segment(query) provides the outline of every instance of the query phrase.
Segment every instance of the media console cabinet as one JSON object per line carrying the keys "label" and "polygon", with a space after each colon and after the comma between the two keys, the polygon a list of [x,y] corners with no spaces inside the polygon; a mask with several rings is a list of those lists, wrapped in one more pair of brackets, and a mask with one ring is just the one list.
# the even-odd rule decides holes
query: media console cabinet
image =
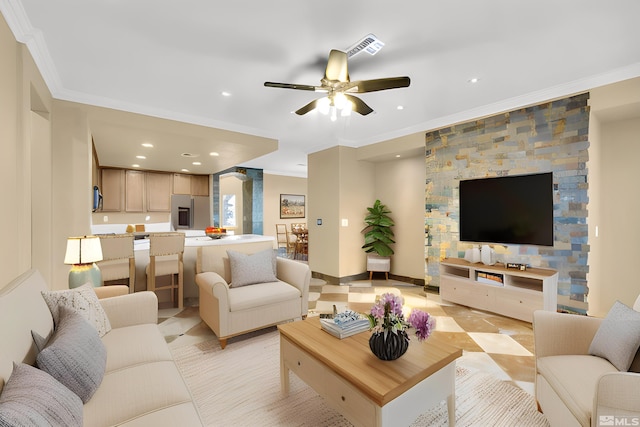
{"label": "media console cabinet", "polygon": [[525,321],[532,322],[533,314],[535,310],[543,309],[549,311],[557,311],[557,290],[558,272],[552,269],[530,268],[523,270],[507,268],[501,265],[485,265],[481,263],[470,263],[464,259],[448,258],[441,261],[440,266],[440,295],[443,300]]}

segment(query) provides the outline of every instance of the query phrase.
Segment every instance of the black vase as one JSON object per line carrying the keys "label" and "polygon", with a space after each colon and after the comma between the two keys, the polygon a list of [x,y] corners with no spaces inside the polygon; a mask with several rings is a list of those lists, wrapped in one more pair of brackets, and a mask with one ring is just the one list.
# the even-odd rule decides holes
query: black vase
{"label": "black vase", "polygon": [[407,351],[409,344],[409,339],[405,331],[400,331],[396,334],[390,331],[386,335],[386,340],[384,333],[374,333],[370,336],[369,343],[370,348],[374,355],[375,355],[382,360],[394,360],[402,356]]}

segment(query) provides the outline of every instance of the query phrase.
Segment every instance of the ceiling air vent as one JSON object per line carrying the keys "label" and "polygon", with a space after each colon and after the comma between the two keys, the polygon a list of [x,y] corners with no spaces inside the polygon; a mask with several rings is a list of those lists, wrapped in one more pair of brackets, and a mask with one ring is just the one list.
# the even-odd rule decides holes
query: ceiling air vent
{"label": "ceiling air vent", "polygon": [[352,57],[361,52],[365,51],[371,55],[375,55],[385,44],[374,35],[369,33],[368,35],[351,47],[346,51],[348,57]]}

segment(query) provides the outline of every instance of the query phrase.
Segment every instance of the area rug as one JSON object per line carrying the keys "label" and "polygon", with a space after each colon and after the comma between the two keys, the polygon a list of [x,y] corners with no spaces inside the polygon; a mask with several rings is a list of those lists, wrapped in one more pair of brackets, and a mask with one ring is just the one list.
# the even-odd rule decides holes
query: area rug
{"label": "area rug", "polygon": [[[352,426],[338,412],[329,407],[321,397],[294,374],[290,374],[290,392],[288,396],[283,395],[280,388],[279,359],[279,336],[275,328],[265,331],[246,335],[229,342],[225,350],[221,350],[217,340],[176,348],[172,350],[178,366],[194,398],[206,426]],[[548,426],[544,416],[536,411],[534,399],[520,388],[464,365],[462,358],[456,370],[456,417],[458,426]],[[425,412],[414,422],[413,426],[447,426],[446,403],[432,408],[424,408]]]}

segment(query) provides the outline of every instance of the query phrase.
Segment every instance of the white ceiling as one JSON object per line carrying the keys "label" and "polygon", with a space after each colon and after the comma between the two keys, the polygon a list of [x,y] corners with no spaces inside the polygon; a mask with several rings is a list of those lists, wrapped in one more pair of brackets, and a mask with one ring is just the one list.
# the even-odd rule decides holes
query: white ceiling
{"label": "white ceiling", "polygon": [[[27,44],[55,98],[199,125],[170,127],[136,116],[115,114],[104,108],[93,108],[89,118],[101,165],[127,167],[137,161],[146,169],[171,170],[181,167],[179,153],[190,152],[208,160],[193,173],[211,173],[233,165],[260,168],[272,173],[306,177],[306,155],[336,145],[358,147],[582,91],[640,75],[640,1],[634,0],[542,0],[516,3],[512,0],[407,0],[400,2],[369,0],[306,2],[289,0],[216,2],[210,1],[126,0],[0,0],[0,7],[17,39]],[[346,49],[371,32],[386,44],[376,56],[360,53],[349,60],[351,80],[408,75],[411,79],[411,87],[360,95],[375,111],[373,115],[341,118],[334,122],[316,112],[301,116],[290,113],[321,95],[316,93],[263,87],[265,81],[316,85],[320,82],[330,49]],[[157,146],[142,161],[135,160],[145,139]],[[216,162],[207,154],[211,151],[221,152]],[[256,139],[235,132],[261,137]]]}

